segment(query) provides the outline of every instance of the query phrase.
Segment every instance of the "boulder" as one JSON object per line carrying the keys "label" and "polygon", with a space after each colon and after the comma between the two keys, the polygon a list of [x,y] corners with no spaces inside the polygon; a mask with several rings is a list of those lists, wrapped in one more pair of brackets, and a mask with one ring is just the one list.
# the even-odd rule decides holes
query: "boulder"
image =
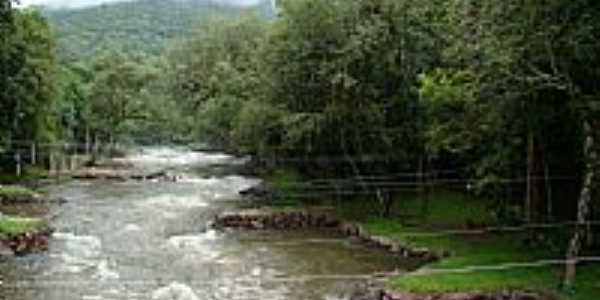
{"label": "boulder", "polygon": [[349,300],[379,300],[383,299],[383,290],[382,290],[378,288],[361,288],[354,291],[353,291],[349,298]]}
{"label": "boulder", "polygon": [[14,251],[7,245],[4,242],[0,241],[0,258],[5,257],[11,257],[15,255]]}
{"label": "boulder", "polygon": [[252,229],[261,230],[265,228],[265,227],[264,223],[259,220],[255,220],[250,222],[251,226]]}
{"label": "boulder", "polygon": [[184,284],[174,282],[167,286],[159,289],[153,292],[151,299],[154,300],[201,300],[193,291],[190,287]]}

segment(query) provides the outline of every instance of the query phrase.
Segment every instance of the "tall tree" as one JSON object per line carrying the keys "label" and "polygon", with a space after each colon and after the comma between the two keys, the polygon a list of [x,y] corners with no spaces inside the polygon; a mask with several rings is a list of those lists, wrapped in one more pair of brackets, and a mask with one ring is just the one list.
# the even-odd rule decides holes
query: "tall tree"
{"label": "tall tree", "polygon": [[52,140],[56,127],[54,110],[57,91],[56,81],[57,67],[54,49],[54,40],[48,25],[44,18],[35,11],[21,9],[12,11],[8,23],[3,22],[3,31],[2,60],[3,69],[2,80],[2,100],[0,104],[4,113],[0,121],[7,132],[6,136],[12,141],[23,140]]}
{"label": "tall tree", "polygon": [[103,134],[111,144],[123,133],[128,120],[145,118],[146,111],[144,93],[148,83],[156,76],[155,70],[137,62],[133,58],[114,52],[107,52],[97,58],[94,65],[95,77],[91,88],[88,108],[86,113],[95,131]]}

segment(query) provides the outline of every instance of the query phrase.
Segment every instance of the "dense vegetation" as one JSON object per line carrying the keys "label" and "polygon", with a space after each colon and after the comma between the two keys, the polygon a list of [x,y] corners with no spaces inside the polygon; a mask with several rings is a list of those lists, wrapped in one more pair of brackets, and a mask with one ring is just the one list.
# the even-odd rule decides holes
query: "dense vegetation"
{"label": "dense vegetation", "polygon": [[[58,43],[59,57],[65,61],[77,61],[87,58],[91,58],[104,50],[115,50],[128,53],[143,53],[159,55],[171,39],[190,32],[193,27],[206,19],[216,15],[228,16],[232,17],[238,15],[242,9],[238,7],[218,5],[214,1],[206,0],[194,1],[162,0],[146,0],[142,1],[129,1],[72,10],[68,9],[41,8],[44,15],[55,30]],[[259,7],[247,8],[267,17],[273,16],[269,1],[264,1]]]}
{"label": "dense vegetation", "polygon": [[2,39],[0,46],[0,63],[2,70],[0,81],[0,109],[1,113],[0,118],[0,148],[16,148],[20,147],[19,141],[29,139],[47,141],[55,139],[56,121],[53,117],[58,92],[57,83],[58,67],[55,55],[55,43],[48,25],[44,18],[38,13],[34,11],[25,11],[11,12],[10,4],[3,0],[0,21],[0,32]]}
{"label": "dense vegetation", "polygon": [[[592,234],[598,227],[582,226],[600,212],[598,201],[598,143],[600,128],[600,5],[594,0],[568,1],[552,0],[540,2],[531,0],[481,1],[436,0],[425,3],[408,0],[280,0],[279,15],[274,20],[264,17],[263,9],[232,20],[232,9],[203,4],[182,4],[180,9],[165,9],[166,1],[140,1],[77,11],[45,11],[46,16],[58,27],[56,40],[43,16],[32,10],[11,10],[9,1],[2,2],[2,52],[0,142],[5,154],[19,150],[18,140],[87,142],[88,148],[91,140],[110,142],[159,140],[207,142],[233,152],[251,154],[267,166],[283,165],[300,170],[305,176],[343,178],[346,191],[361,193],[383,204],[382,216],[389,217],[397,187],[356,179],[381,178],[405,183],[421,189],[437,170],[453,171],[441,179],[460,184],[489,199],[497,224],[513,224],[576,221],[566,256],[573,260],[582,250],[593,251],[599,247]],[[222,15],[192,27],[198,12]],[[568,266],[564,283],[572,284],[575,263]],[[60,66],[55,51],[57,39],[59,43]],[[178,35],[166,48],[163,44]]]}
{"label": "dense vegetation", "polygon": [[[179,44],[169,53],[174,101],[188,113],[201,139],[263,158],[267,163],[293,165],[314,177],[361,178],[401,173],[425,174],[429,171],[451,169],[458,172],[448,180],[466,183],[480,193],[496,200],[496,214],[501,221],[520,224],[575,219],[580,225],[592,215],[592,199],[597,198],[597,186],[599,114],[598,80],[600,8],[594,1],[565,2],[561,1],[433,1],[426,5],[413,1],[359,0],[351,1],[282,1],[280,14],[275,22],[266,24],[254,18],[212,27],[219,30],[202,30]],[[383,202],[393,198],[394,189],[353,180],[351,184]],[[568,257],[576,257],[587,231],[579,226],[570,244]]]}

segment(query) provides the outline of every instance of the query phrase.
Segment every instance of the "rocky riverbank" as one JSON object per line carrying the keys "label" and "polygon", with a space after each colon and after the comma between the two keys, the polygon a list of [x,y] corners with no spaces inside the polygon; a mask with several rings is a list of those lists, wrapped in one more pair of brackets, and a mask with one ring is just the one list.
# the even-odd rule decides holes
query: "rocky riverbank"
{"label": "rocky riverbank", "polygon": [[106,180],[125,181],[129,180],[148,181],[156,180],[161,181],[167,181],[176,182],[178,178],[177,174],[172,174],[166,170],[157,171],[148,173],[137,173],[130,170],[125,170],[104,168],[89,167],[66,174],[71,178],[81,180]]}
{"label": "rocky riverbank", "polygon": [[47,206],[56,204],[59,205],[64,203],[65,199],[52,199],[43,194],[23,186],[12,185],[8,186],[0,186],[0,257],[6,257],[19,256],[48,250],[48,241],[52,232],[44,219],[47,212]]}
{"label": "rocky riverbank", "polygon": [[[244,210],[237,212],[224,213],[216,217],[211,227],[222,230],[228,228],[248,230],[290,230],[306,228],[319,228],[331,230],[336,230],[345,236],[352,238],[370,247],[385,249],[389,254],[418,259],[425,263],[430,263],[444,258],[450,255],[448,251],[439,252],[424,248],[416,248],[388,238],[369,234],[361,225],[336,219],[328,208],[317,208],[298,210],[279,211],[267,208],[263,209]],[[554,300],[551,296],[543,295],[532,292],[510,291],[495,293],[474,292],[462,293],[415,293],[394,291],[379,287],[375,288],[370,287],[359,289],[351,295],[350,300]]]}
{"label": "rocky riverbank", "polygon": [[12,185],[0,185],[0,204],[5,206],[10,205],[39,204],[64,204],[66,201],[63,199],[55,199],[49,198],[44,195],[24,186]]}
{"label": "rocky riverbank", "polygon": [[350,298],[350,300],[555,300],[555,298],[549,295],[543,295],[534,292],[512,291],[508,291],[493,293],[476,292],[450,293],[415,293],[392,291],[379,288],[375,289],[370,288],[355,292]]}
{"label": "rocky riverbank", "polygon": [[42,228],[44,229],[35,230],[13,235],[4,236],[0,236],[0,257],[5,257],[20,256],[40,252],[47,251],[50,237],[52,234],[52,230],[48,228]]}
{"label": "rocky riverbank", "polygon": [[437,261],[444,257],[448,256],[449,252],[439,252],[424,248],[415,248],[401,242],[384,237],[369,234],[361,225],[350,222],[346,222],[335,218],[328,208],[317,208],[297,210],[278,211],[266,208],[224,213],[216,217],[211,227],[218,229],[233,228],[249,230],[289,230],[307,228],[318,228],[335,230],[347,237],[352,238],[370,247],[385,249],[389,254],[422,260],[425,263]]}

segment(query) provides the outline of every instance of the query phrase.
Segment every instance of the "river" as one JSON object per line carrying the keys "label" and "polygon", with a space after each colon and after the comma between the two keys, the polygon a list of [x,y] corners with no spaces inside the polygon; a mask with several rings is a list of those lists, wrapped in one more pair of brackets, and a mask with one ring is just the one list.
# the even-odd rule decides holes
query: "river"
{"label": "river", "polygon": [[61,197],[67,200],[66,204],[50,208],[51,224],[56,230],[51,239],[49,252],[7,260],[0,262],[0,299],[21,300],[110,300],[133,299],[168,300],[227,299],[314,300],[345,299],[343,291],[360,279],[352,276],[393,270],[399,262],[377,250],[368,248],[332,233],[320,231],[258,232],[219,232],[209,229],[207,225],[220,211],[235,209],[240,203],[239,191],[260,183],[258,179],[237,175],[236,170],[245,160],[224,154],[196,152],[175,148],[146,148],[132,153],[125,158],[135,168],[146,172],[168,168],[180,178],[177,182],[129,181],[73,181],[49,185],[45,191],[52,197]]}

